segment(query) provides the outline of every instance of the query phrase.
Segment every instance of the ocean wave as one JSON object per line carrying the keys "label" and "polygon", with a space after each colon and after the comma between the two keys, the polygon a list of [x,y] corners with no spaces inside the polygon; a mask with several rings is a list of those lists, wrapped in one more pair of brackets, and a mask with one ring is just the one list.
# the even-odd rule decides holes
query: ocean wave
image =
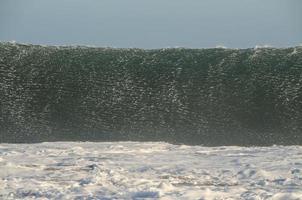
{"label": "ocean wave", "polygon": [[31,142],[67,140],[96,141],[134,140],[143,141],[163,141],[177,143],[213,145],[243,145],[302,144],[302,47],[284,48],[276,48],[226,49],[222,48],[204,49],[188,49],[180,48],[150,50],[132,49],[97,48],[76,46],[72,47],[44,46],[13,43],[0,43],[0,142]]}

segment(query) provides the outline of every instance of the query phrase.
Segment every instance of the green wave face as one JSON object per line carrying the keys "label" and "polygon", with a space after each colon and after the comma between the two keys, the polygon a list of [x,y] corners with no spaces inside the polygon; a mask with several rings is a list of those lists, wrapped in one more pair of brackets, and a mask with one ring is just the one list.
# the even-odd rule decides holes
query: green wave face
{"label": "green wave face", "polygon": [[123,49],[76,47],[49,47],[4,43],[0,43],[0,142],[30,142],[68,140],[97,141],[120,140],[161,141],[190,144],[219,145],[243,145],[302,144],[302,47],[281,49],[269,48],[247,49],[161,49],[157,50]]}

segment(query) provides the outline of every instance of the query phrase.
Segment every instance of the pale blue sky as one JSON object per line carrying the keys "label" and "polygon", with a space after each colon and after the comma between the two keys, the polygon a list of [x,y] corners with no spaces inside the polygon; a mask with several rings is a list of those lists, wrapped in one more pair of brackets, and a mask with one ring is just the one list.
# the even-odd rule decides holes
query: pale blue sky
{"label": "pale blue sky", "polygon": [[157,48],[182,46],[180,47],[199,48],[214,47],[218,45],[223,45],[227,47],[238,48],[254,47],[256,45],[269,45],[277,47],[295,46],[302,43],[302,0],[0,0],[0,41],[14,41],[25,43],[67,45],[86,45],[120,47]]}

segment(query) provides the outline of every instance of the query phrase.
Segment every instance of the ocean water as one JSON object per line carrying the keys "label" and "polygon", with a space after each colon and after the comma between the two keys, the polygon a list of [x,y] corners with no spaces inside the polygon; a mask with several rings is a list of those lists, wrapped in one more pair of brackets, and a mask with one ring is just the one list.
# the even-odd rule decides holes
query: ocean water
{"label": "ocean water", "polygon": [[0,199],[176,199],[201,199],[205,200],[240,199],[297,200],[302,198],[302,47],[282,48],[225,49],[221,48],[205,49],[160,49],[154,50],[132,49],[96,48],[76,46],[65,47],[30,45],[10,43],[0,43]]}
{"label": "ocean water", "polygon": [[178,144],[201,144],[209,146],[226,145],[298,145],[302,143],[302,47],[282,48],[225,49],[221,48],[205,49],[161,49],[155,50],[96,48],[76,46],[71,47],[42,46],[7,43],[0,43],[0,142],[12,142],[75,141],[163,141]]}
{"label": "ocean water", "polygon": [[216,200],[253,200],[257,199],[270,200],[302,200],[302,146],[243,147],[233,146],[207,147],[197,146],[176,145],[160,142],[100,142],[96,143],[88,142],[81,143],[77,142],[53,142],[51,143],[27,144],[0,144],[0,199],[110,199],[140,199],[185,200],[189,199]]}

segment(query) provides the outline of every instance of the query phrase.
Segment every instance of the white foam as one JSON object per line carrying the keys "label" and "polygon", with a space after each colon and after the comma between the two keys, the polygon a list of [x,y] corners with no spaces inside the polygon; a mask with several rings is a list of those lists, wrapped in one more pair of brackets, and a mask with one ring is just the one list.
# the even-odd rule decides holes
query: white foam
{"label": "white foam", "polygon": [[254,49],[259,49],[268,48],[272,48],[273,46],[266,44],[264,45],[256,45]]}
{"label": "white foam", "polygon": [[98,198],[121,199],[203,199],[207,200],[216,199],[302,199],[301,189],[302,185],[302,146],[245,147],[210,147],[175,145],[164,143],[117,142],[92,143],[56,142],[58,143],[24,144],[0,144],[0,199],[81,199]]}
{"label": "white foam", "polygon": [[223,45],[216,45],[215,48],[227,49],[227,47]]}

